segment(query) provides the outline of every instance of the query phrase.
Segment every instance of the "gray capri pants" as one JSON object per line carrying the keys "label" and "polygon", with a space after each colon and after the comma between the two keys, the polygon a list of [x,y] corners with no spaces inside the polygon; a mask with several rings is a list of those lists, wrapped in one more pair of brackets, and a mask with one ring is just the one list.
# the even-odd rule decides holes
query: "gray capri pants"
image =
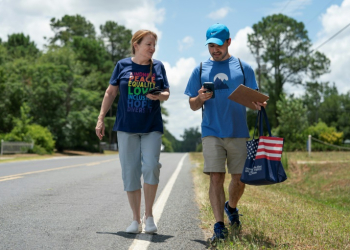
{"label": "gray capri pants", "polygon": [[155,185],[159,183],[159,179],[161,164],[159,163],[160,151],[162,139],[162,133],[157,131],[148,133],[126,133],[128,132],[117,131],[119,151],[119,155],[122,171],[122,177],[124,185],[124,191],[134,191],[142,188],[141,181],[141,175],[143,175],[144,183]]}

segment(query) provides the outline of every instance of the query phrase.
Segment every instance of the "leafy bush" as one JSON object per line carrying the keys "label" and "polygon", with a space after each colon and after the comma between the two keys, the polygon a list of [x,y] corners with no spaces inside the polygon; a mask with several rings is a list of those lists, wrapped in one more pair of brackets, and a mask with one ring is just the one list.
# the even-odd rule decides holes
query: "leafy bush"
{"label": "leafy bush", "polygon": [[173,150],[171,142],[163,135],[162,138],[162,143],[164,146],[164,152],[174,152],[174,150]]}
{"label": "leafy bush", "polygon": [[30,151],[34,153],[35,150],[40,154],[53,153],[55,145],[55,142],[52,135],[48,129],[36,124],[30,124],[32,118],[27,117],[30,110],[27,104],[25,102],[21,108],[21,117],[13,120],[15,125],[11,132],[5,135],[4,138],[5,141],[13,141],[30,142],[34,141],[35,147]]}
{"label": "leafy bush", "polygon": [[203,151],[202,144],[203,143],[199,143],[196,148],[196,152],[202,152]]}
{"label": "leafy bush", "polygon": [[341,144],[343,140],[343,132],[339,132],[333,131],[329,133],[324,133],[320,134],[320,139],[329,143],[337,145],[341,145]]}
{"label": "leafy bush", "polygon": [[[342,145],[343,139],[343,132],[337,132],[335,127],[328,127],[327,124],[319,120],[319,121],[315,126],[311,126],[307,129],[307,133],[313,137],[327,143],[335,145]],[[312,144],[312,150],[319,150],[323,151],[328,150],[333,150],[336,148],[316,142]]]}
{"label": "leafy bush", "polygon": [[42,147],[38,145],[34,145],[33,149],[29,149],[28,152],[28,153],[32,153],[42,155],[48,154],[48,152]]}
{"label": "leafy bush", "polygon": [[279,126],[277,130],[278,132],[278,136],[285,138],[287,143],[301,143],[303,144],[307,137],[305,131],[308,125],[306,113],[306,108],[302,106],[304,105],[300,99],[296,99],[292,96],[288,97],[281,95],[281,99],[277,103],[277,110],[278,116]]}
{"label": "leafy bush", "polygon": [[53,153],[55,146],[55,142],[52,135],[48,129],[36,124],[33,124],[28,126],[28,136],[30,136],[34,142],[34,143],[37,147],[41,147],[37,149],[37,150],[41,152],[43,148],[47,153]]}

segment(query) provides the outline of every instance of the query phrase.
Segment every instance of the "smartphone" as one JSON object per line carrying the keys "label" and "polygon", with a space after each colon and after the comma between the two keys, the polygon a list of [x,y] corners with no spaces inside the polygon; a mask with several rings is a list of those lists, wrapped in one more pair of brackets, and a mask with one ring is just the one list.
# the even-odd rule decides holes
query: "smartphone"
{"label": "smartphone", "polygon": [[146,96],[147,94],[158,95],[162,92],[159,88],[158,86],[152,89],[149,89],[147,93],[146,92]]}
{"label": "smartphone", "polygon": [[207,89],[205,92],[206,93],[212,92],[213,94],[211,98],[215,98],[215,94],[214,83],[212,82],[204,82],[203,85],[204,88]]}

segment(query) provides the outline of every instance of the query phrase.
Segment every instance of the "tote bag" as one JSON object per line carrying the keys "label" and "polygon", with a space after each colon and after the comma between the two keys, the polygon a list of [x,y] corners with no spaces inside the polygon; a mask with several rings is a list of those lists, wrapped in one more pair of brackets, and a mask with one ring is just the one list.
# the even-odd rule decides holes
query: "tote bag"
{"label": "tote bag", "polygon": [[[246,184],[255,185],[269,185],[279,183],[285,181],[287,177],[281,162],[281,158],[283,149],[284,138],[272,137],[271,135],[271,131],[265,110],[262,106],[260,111],[258,113],[255,129],[252,141],[247,141],[246,145],[247,147],[247,157],[243,171],[241,177],[241,181]],[[263,117],[264,117],[269,135],[270,136],[263,136]],[[254,139],[255,131],[257,127],[258,120],[259,118],[259,139]]]}

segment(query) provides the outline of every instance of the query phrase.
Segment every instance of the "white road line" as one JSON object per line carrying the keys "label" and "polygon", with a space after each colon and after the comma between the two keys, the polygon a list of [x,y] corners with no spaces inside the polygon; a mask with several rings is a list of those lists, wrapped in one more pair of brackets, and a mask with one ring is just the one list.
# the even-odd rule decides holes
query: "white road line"
{"label": "white road line", "polygon": [[[181,171],[185,157],[187,156],[187,152],[181,159],[176,169],[169,180],[153,207],[153,211],[154,219],[156,225],[161,217],[161,216],[167,200],[168,199],[172,189],[180,171]],[[130,250],[146,250],[152,240],[153,235],[149,234],[141,233],[142,234],[138,234],[129,249]]]}

